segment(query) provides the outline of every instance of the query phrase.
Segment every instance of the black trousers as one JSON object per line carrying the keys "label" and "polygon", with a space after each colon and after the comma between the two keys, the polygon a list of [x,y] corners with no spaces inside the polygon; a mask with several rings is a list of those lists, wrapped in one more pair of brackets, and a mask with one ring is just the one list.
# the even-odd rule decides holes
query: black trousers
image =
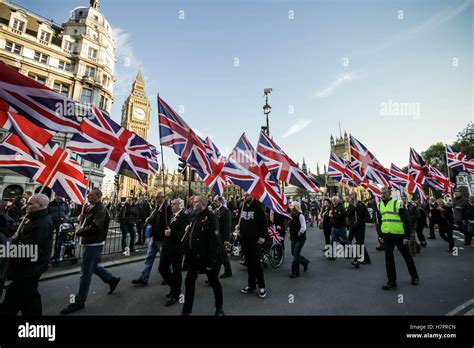
{"label": "black trousers", "polygon": [[38,276],[34,277],[17,278],[13,280],[6,292],[4,301],[0,306],[0,315],[16,316],[20,310],[23,316],[42,316],[42,305],[41,296],[38,290],[38,282],[40,277]]}
{"label": "black trousers", "polygon": [[[370,257],[364,244],[365,244],[365,241],[366,225],[364,224],[360,225],[358,225],[351,228],[351,232],[352,230],[356,241],[357,246],[358,245],[363,245],[364,247],[364,261],[369,262],[370,264],[371,260]],[[356,258],[355,261],[359,261]]]}
{"label": "black trousers", "polygon": [[258,288],[265,288],[265,282],[263,272],[263,267],[260,261],[261,259],[261,247],[257,242],[252,240],[250,241],[242,239],[242,249],[245,256],[245,262],[247,267],[248,277],[248,286],[252,289],[256,289],[258,284]]}
{"label": "black trousers", "polygon": [[227,253],[224,245],[223,244],[219,251],[220,255],[220,261],[218,269],[218,273],[220,273],[221,266],[223,265],[224,267],[224,274],[228,275],[232,274],[232,271],[229,257],[228,253]]}
{"label": "black trousers", "polygon": [[162,248],[158,270],[161,275],[168,285],[170,285],[172,297],[178,299],[181,293],[182,277],[182,269],[181,269],[183,258],[183,252],[181,246],[171,246],[165,244]]}
{"label": "black trousers", "polygon": [[435,238],[435,233],[434,228],[435,222],[433,218],[429,218],[429,230],[430,238]]}
{"label": "black trousers", "polygon": [[331,238],[332,227],[330,226],[326,226],[328,227],[324,227],[323,229],[325,241],[325,245],[330,245],[331,243],[330,236]]}
{"label": "black trousers", "polygon": [[136,225],[137,232],[138,236],[138,244],[143,244],[145,241],[145,233],[144,224],[142,220],[137,220]]}
{"label": "black trousers", "polygon": [[426,242],[426,240],[423,233],[424,227],[422,224],[417,224],[416,231],[418,237],[418,241],[419,239],[420,243],[422,243]]}
{"label": "black trousers", "polygon": [[440,226],[439,227],[439,234],[441,238],[447,242],[448,242],[449,246],[449,250],[452,250],[454,246],[453,230],[451,227],[442,225]]}
{"label": "black trousers", "polygon": [[131,234],[130,235],[129,247],[130,251],[134,250],[135,235],[135,231],[134,224],[132,223],[121,223],[120,226],[121,231],[122,235],[122,240],[121,242],[122,250],[126,250],[127,234]]}
{"label": "black trousers", "polygon": [[394,256],[394,250],[395,246],[396,246],[404,259],[408,269],[409,273],[412,278],[418,278],[418,274],[416,268],[413,258],[410,254],[408,244],[403,243],[404,235],[390,235],[384,234],[383,237],[385,249],[385,259],[388,282],[392,283],[396,283],[396,272]]}
{"label": "black trousers", "polygon": [[354,231],[354,227],[347,228],[349,229],[348,239],[351,244],[352,244],[352,242],[355,236],[356,231]]}
{"label": "black trousers", "polygon": [[463,221],[459,222],[459,221],[455,223],[457,223],[462,234],[463,233],[465,237],[465,244],[471,244],[472,240],[472,236],[469,232],[466,224]]}
{"label": "black trousers", "polygon": [[[190,258],[189,262],[189,266],[187,274],[185,281],[185,301],[183,307],[182,314],[191,314],[193,306],[195,293],[195,283],[197,279],[199,273],[198,268],[195,262],[194,262]],[[221,309],[223,305],[223,294],[221,285],[218,278],[218,270],[216,269],[205,272],[207,276],[209,284],[212,288],[214,293],[215,301],[215,305],[216,309]]]}

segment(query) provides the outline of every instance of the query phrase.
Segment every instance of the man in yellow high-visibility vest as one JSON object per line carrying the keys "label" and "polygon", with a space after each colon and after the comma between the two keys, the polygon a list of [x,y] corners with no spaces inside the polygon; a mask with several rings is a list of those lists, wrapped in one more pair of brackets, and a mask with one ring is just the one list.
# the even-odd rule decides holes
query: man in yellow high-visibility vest
{"label": "man in yellow high-visibility vest", "polygon": [[397,200],[391,198],[391,189],[388,187],[383,187],[381,195],[383,200],[377,204],[377,210],[378,220],[381,225],[380,227],[385,247],[385,255],[386,269],[388,280],[387,284],[382,287],[383,290],[391,290],[397,288],[396,279],[396,271],[393,251],[396,245],[407,265],[411,278],[411,285],[418,285],[419,278],[413,258],[409,251],[408,244],[410,240],[411,228],[409,219],[404,206],[401,201]]}

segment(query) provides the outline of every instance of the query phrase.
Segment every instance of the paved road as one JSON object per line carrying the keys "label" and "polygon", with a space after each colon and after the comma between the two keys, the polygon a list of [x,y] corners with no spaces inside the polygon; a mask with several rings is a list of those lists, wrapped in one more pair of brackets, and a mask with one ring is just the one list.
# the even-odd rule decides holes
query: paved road
{"label": "paved road", "polygon": [[[285,262],[279,270],[267,269],[265,273],[268,292],[266,299],[261,299],[255,294],[242,295],[239,290],[246,285],[246,271],[235,259],[232,264],[234,272],[234,277],[221,280],[224,293],[224,309],[227,315],[440,315],[453,314],[457,315],[474,314],[474,246],[463,246],[462,241],[456,240],[460,255],[454,256],[446,252],[447,244],[439,238],[435,240],[428,240],[429,245],[414,259],[420,275],[420,286],[409,285],[410,278],[402,258],[397,251],[398,290],[387,292],[380,289],[386,281],[384,258],[383,252],[375,250],[376,236],[374,228],[370,226],[367,231],[367,247],[372,259],[372,265],[364,265],[355,270],[347,259],[325,260],[322,251],[324,238],[321,230],[312,227],[308,231],[308,239],[302,254],[311,260],[308,272],[296,279],[290,279],[291,256],[287,247]],[[168,287],[160,285],[161,277],[157,273],[157,259],[148,287],[135,288],[130,282],[140,274],[143,263],[137,262],[111,268],[112,273],[123,278],[114,294],[107,296],[108,286],[94,276],[85,309],[72,315],[179,315],[181,310],[180,303],[168,308],[163,306]],[[68,302],[69,296],[77,291],[79,275],[49,280],[40,283],[45,315],[56,315]],[[212,290],[204,283],[205,277],[200,275],[197,282],[194,315],[212,315],[214,311]]]}

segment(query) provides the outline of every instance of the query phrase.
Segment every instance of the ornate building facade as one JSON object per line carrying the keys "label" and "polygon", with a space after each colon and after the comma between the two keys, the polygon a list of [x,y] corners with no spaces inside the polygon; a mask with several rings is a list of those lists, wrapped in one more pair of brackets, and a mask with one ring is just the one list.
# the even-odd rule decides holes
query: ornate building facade
{"label": "ornate building facade", "polygon": [[[146,140],[148,139],[148,132],[150,124],[151,105],[145,91],[145,83],[142,76],[140,67],[136,78],[132,85],[131,93],[125,101],[122,107],[122,114],[121,125],[125,128],[136,133],[141,137]],[[124,176],[120,176],[119,181],[119,197],[123,197],[134,196],[143,190],[141,185],[137,180]]]}
{"label": "ornate building facade", "polygon": [[[91,0],[89,6],[80,6],[73,9],[67,21],[60,25],[20,6],[0,0],[0,60],[19,72],[76,101],[88,104],[93,103],[109,114],[113,100],[114,68],[116,62],[114,40],[111,27],[101,11],[98,0]],[[27,191],[37,191],[41,186],[27,178],[5,169],[0,169],[0,199],[10,199]],[[83,167],[84,173],[88,178],[92,187],[100,187],[104,174],[98,166],[73,155]],[[60,132],[53,140],[64,147],[71,136]],[[0,130],[0,141],[6,135]]]}

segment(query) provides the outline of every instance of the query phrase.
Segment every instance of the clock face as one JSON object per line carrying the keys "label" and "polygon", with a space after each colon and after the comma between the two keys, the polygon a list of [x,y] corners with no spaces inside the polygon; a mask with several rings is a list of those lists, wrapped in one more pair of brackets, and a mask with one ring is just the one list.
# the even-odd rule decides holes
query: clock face
{"label": "clock face", "polygon": [[133,113],[134,117],[141,120],[145,119],[146,115],[144,110],[140,108],[136,108]]}

